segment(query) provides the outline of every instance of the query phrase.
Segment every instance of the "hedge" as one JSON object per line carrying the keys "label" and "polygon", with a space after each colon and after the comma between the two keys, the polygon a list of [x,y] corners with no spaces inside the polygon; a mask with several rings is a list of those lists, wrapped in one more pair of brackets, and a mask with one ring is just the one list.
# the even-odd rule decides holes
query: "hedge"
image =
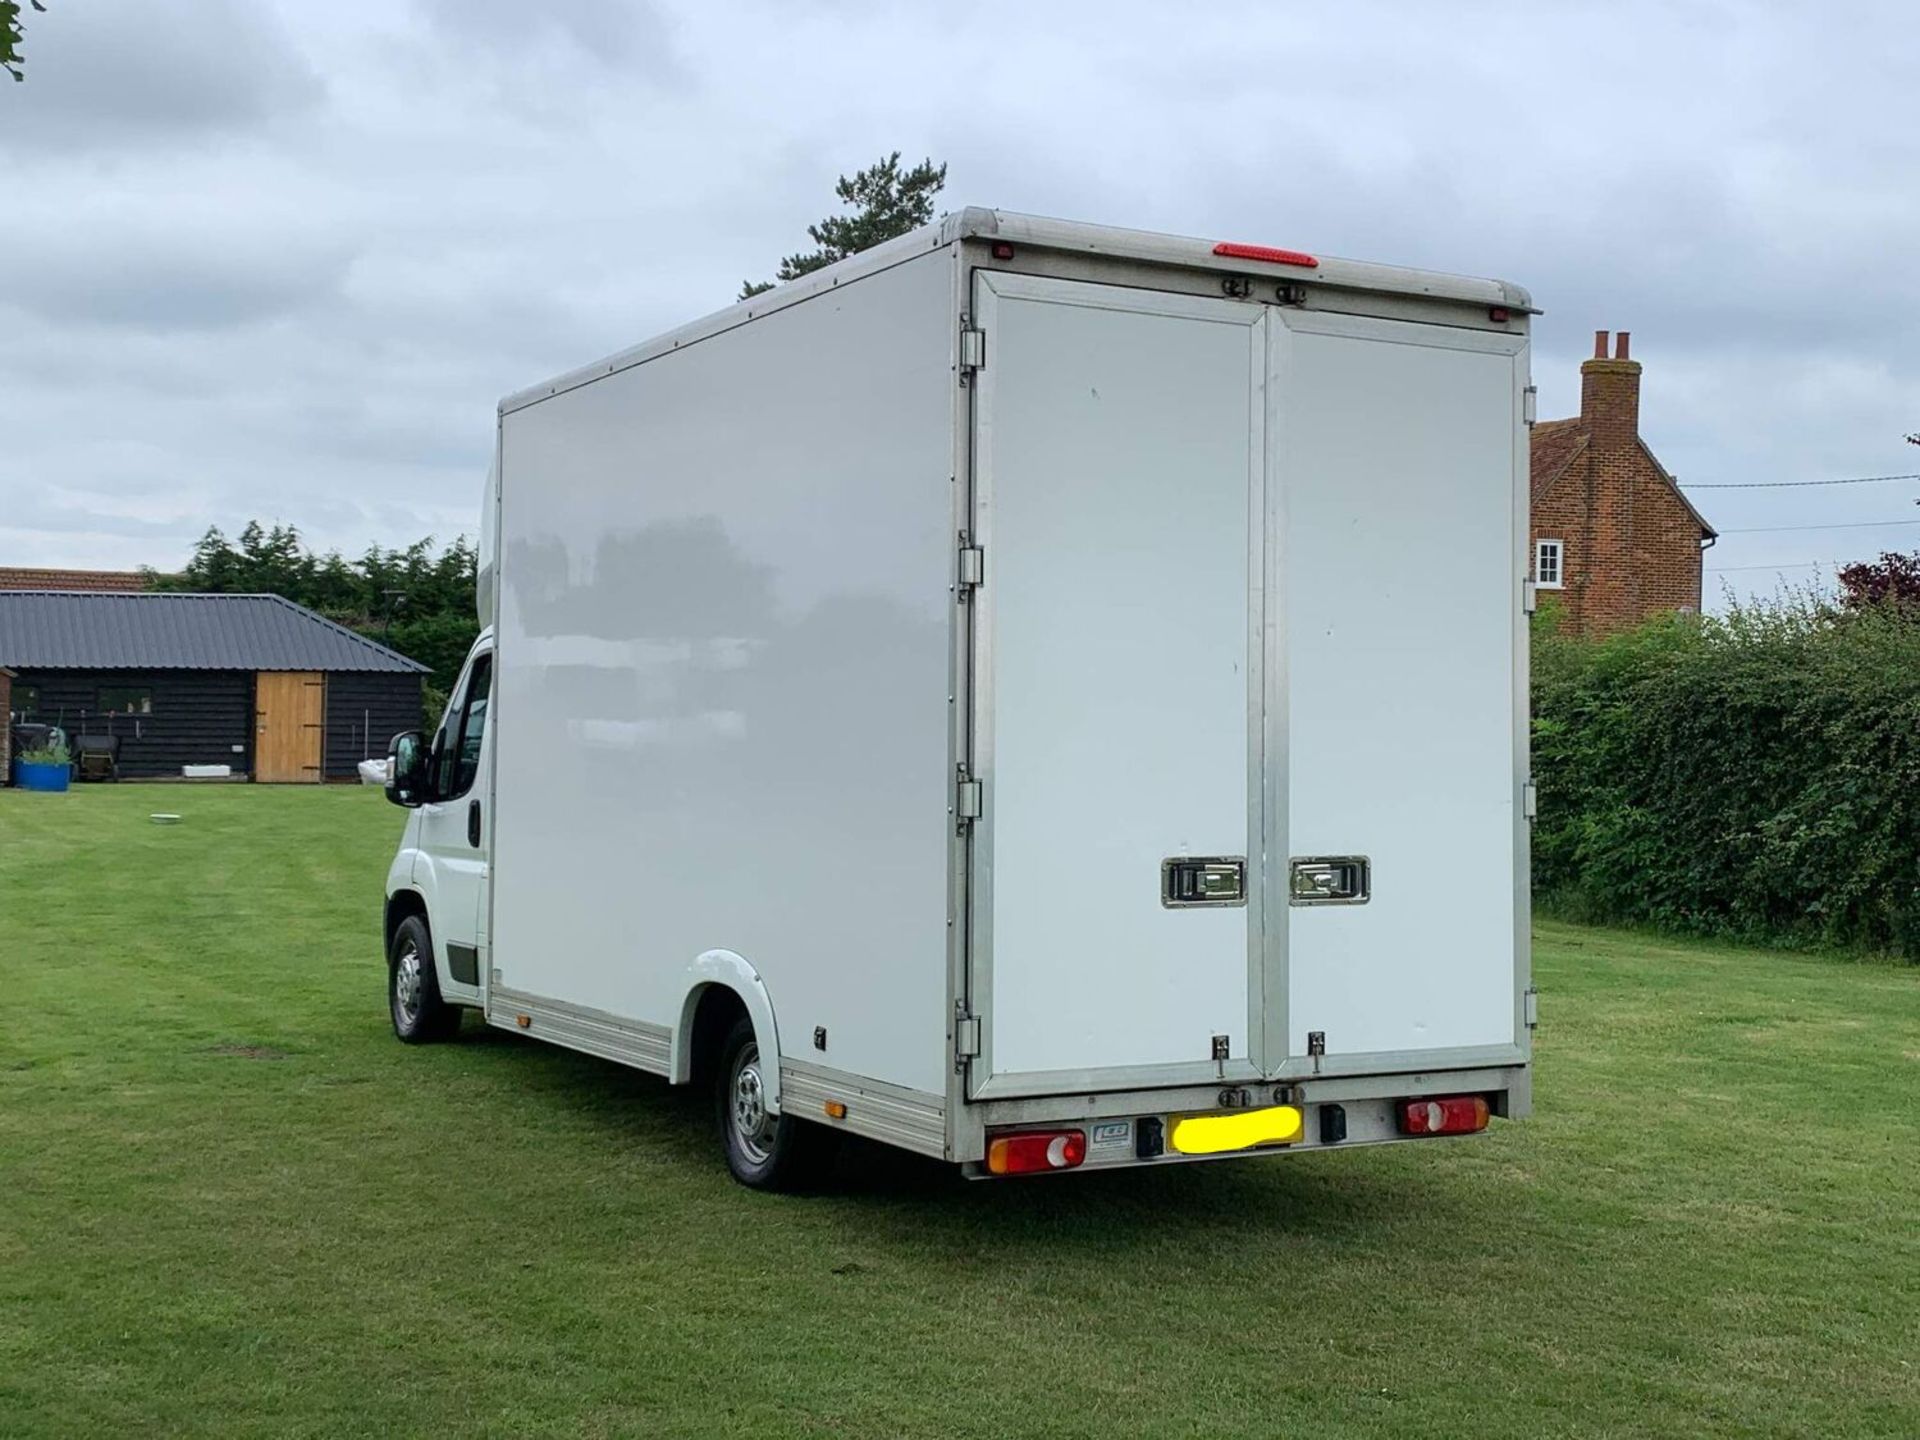
{"label": "hedge", "polygon": [[1535,894],[1543,910],[1576,918],[1635,923],[1764,943],[1836,947],[1920,959],[1920,620],[1893,608],[1843,613],[1809,597],[1703,617],[1673,616],[1611,638],[1591,641],[1561,636],[1548,609],[1538,618],[1533,643],[1533,769],[1540,790],[1533,851]]}

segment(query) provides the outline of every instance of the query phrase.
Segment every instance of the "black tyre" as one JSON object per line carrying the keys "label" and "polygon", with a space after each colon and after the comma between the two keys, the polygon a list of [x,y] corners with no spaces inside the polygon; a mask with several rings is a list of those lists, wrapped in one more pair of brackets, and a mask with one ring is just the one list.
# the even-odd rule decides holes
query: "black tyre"
{"label": "black tyre", "polygon": [[716,1107],[727,1163],[735,1179],[752,1188],[773,1191],[801,1190],[816,1181],[829,1163],[837,1136],[821,1126],[766,1111],[763,1063],[751,1021],[744,1015],[737,1020],[724,1043],[717,1072]]}
{"label": "black tyre", "polygon": [[422,1044],[448,1039],[457,1031],[460,1021],[460,1008],[445,1002],[439,990],[429,930],[423,918],[410,915],[397,926],[389,953],[388,1009],[396,1037],[408,1044]]}

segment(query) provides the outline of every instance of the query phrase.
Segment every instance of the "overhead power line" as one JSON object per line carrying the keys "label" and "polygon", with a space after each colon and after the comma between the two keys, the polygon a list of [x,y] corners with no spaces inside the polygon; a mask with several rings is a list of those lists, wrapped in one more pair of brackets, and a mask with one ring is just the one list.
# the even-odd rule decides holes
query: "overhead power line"
{"label": "overhead power line", "polygon": [[1920,473],[1777,482],[1676,482],[1684,489],[1763,488],[1798,488],[1920,480]]}
{"label": "overhead power line", "polygon": [[1766,533],[1780,533],[1819,530],[1907,527],[1920,526],[1920,520],[1869,522],[1757,527],[1738,527],[1717,531],[1719,535]]}
{"label": "overhead power line", "polygon": [[1735,566],[1713,566],[1705,567],[1706,573],[1714,574],[1750,571],[1781,571],[1800,568],[1840,567],[1854,562],[1826,560],[1791,562]]}

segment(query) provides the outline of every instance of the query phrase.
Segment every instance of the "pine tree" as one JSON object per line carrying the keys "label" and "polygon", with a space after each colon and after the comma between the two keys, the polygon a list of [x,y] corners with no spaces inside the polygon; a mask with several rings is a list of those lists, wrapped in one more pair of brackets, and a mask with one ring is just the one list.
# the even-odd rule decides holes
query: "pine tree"
{"label": "pine tree", "polygon": [[[927,224],[932,220],[934,200],[944,186],[948,166],[927,160],[902,173],[899,150],[872,166],[837,180],[835,191],[842,205],[851,209],[852,214],[827,216],[807,229],[818,249],[785,257],[777,272],[777,282],[790,281]],[[745,282],[738,298],[744,300],[773,288],[775,282]]]}

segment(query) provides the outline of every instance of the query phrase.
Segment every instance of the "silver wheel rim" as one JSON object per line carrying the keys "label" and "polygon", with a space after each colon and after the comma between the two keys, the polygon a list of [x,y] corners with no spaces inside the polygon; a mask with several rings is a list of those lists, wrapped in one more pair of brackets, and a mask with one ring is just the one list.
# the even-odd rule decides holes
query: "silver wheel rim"
{"label": "silver wheel rim", "polygon": [[422,977],[422,969],[419,950],[409,943],[396,960],[394,986],[394,1007],[396,1018],[403,1030],[412,1030],[418,1018]]}
{"label": "silver wheel rim", "polygon": [[735,1064],[729,1095],[729,1121],[737,1144],[746,1158],[756,1166],[765,1164],[771,1156],[774,1120],[767,1111],[757,1043],[749,1042],[742,1050]]}

